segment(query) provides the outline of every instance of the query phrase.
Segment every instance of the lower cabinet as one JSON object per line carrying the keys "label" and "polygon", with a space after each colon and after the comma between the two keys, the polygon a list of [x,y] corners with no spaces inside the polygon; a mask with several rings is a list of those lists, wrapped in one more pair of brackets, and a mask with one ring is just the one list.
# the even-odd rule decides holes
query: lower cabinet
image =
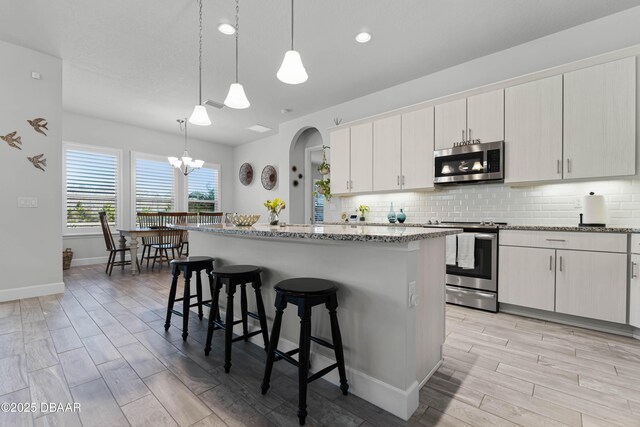
{"label": "lower cabinet", "polygon": [[627,275],[627,254],[580,251],[558,250],[556,255],[557,259],[556,284],[556,312],[619,323],[626,323],[627,293],[626,279]]}
{"label": "lower cabinet", "polygon": [[632,254],[631,257],[630,280],[630,290],[629,313],[629,324],[640,329],[640,277],[639,279],[640,271],[640,255],[636,254]]}
{"label": "lower cabinet", "polygon": [[534,308],[543,310],[554,311],[555,307],[555,250],[538,248],[501,246],[499,250],[499,302]]}

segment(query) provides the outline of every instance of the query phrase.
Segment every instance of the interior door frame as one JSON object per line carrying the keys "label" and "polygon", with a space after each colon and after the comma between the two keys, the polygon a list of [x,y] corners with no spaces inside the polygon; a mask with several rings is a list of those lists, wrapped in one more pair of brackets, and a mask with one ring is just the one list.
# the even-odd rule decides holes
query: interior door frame
{"label": "interior door frame", "polygon": [[322,151],[323,145],[314,145],[316,146],[306,147],[305,150],[305,175],[309,178],[305,180],[304,197],[304,206],[305,224],[313,224],[313,197],[312,197],[314,178],[311,169],[311,153],[314,151]]}

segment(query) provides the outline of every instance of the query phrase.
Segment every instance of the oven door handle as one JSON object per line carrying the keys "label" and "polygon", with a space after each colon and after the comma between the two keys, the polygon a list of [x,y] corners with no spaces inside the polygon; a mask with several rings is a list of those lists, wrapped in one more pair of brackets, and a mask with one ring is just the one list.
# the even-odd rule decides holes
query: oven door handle
{"label": "oven door handle", "polygon": [[479,291],[469,291],[449,286],[446,286],[446,289],[451,291],[457,293],[468,295],[477,295],[490,298],[495,298],[496,294],[494,293],[490,293]]}
{"label": "oven door handle", "polygon": [[495,240],[496,238],[496,234],[477,233],[475,233],[475,238],[479,240]]}

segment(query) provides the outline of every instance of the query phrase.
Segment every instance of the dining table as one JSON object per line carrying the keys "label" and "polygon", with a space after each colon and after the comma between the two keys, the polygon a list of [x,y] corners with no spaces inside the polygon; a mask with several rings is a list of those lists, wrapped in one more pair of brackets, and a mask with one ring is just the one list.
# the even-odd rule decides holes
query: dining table
{"label": "dining table", "polygon": [[[119,243],[121,249],[127,249],[127,237],[129,240],[129,246],[131,258],[131,269],[132,275],[138,274],[137,262],[133,261],[137,259],[138,242],[136,238],[140,237],[157,236],[161,231],[157,228],[123,228],[117,230],[120,236]],[[121,261],[124,261],[125,253],[127,251],[120,251]]]}

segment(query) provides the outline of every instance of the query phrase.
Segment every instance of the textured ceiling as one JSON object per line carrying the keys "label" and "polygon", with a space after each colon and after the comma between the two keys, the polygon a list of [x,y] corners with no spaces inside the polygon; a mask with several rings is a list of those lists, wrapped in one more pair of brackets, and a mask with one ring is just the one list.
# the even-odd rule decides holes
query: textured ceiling
{"label": "textured ceiling", "polygon": [[[277,129],[279,123],[467,61],[629,8],[640,5],[638,0],[296,0],[296,45],[309,74],[309,80],[302,85],[290,86],[278,81],[275,75],[289,43],[289,0],[240,0],[240,79],[252,104],[248,110],[208,109],[214,125],[206,128],[191,127],[191,134],[204,140],[235,145],[265,136],[245,129],[257,123]],[[191,0],[0,0],[0,39],[61,57],[64,61],[64,106],[65,110],[179,134],[175,119],[189,115],[197,99],[197,1]],[[204,63],[203,98],[223,101],[234,76],[234,37],[220,35],[216,28],[220,22],[234,22],[235,3],[231,0],[204,0]],[[354,41],[355,33],[369,29],[373,35],[372,42],[363,45]],[[281,109],[292,110],[283,116]]]}

